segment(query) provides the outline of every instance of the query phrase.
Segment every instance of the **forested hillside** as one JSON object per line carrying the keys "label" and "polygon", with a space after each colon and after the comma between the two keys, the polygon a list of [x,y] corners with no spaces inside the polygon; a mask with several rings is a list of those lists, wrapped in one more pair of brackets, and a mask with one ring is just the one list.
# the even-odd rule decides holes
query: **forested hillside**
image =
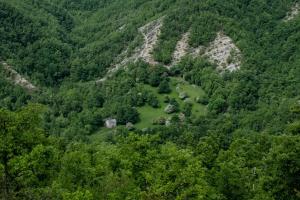
{"label": "forested hillside", "polygon": [[88,199],[150,199],[257,200],[300,200],[300,4],[298,0],[205,0],[199,1],[187,0],[0,0],[0,195],[0,199]]}

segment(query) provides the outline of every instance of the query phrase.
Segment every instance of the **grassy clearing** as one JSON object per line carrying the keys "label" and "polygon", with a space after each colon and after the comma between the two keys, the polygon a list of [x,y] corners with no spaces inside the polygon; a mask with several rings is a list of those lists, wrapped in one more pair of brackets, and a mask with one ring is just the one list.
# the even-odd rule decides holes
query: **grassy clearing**
{"label": "grassy clearing", "polygon": [[163,106],[160,108],[153,108],[150,106],[144,106],[140,108],[138,108],[138,112],[140,113],[140,117],[141,121],[140,122],[136,124],[136,128],[138,128],[140,129],[153,126],[152,121],[160,117],[168,117],[169,115],[164,112],[164,108]]}
{"label": "grassy clearing", "polygon": [[176,78],[172,77],[170,81],[170,87],[172,91],[170,94],[159,94],[158,89],[149,85],[143,85],[143,89],[150,91],[157,96],[160,103],[160,108],[153,108],[147,105],[142,107],[138,108],[138,112],[140,113],[140,122],[136,124],[136,127],[141,129],[143,128],[150,127],[154,126],[152,122],[160,117],[171,117],[172,115],[167,114],[163,111],[168,104],[163,101],[167,95],[170,99],[174,97],[179,104],[181,111],[185,103],[185,102],[179,98],[179,94],[184,91],[188,95],[189,101],[193,106],[192,109],[192,117],[197,117],[206,114],[206,107],[196,102],[196,98],[205,95],[204,91],[199,87],[195,85],[192,85],[180,78]]}

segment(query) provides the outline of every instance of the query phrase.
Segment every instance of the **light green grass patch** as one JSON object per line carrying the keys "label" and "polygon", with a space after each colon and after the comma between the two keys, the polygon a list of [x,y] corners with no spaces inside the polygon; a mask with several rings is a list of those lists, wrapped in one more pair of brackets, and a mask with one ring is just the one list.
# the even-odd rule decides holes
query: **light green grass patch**
{"label": "light green grass patch", "polygon": [[[193,105],[192,112],[195,116],[203,115],[206,114],[206,107],[203,105],[196,102],[196,98],[201,97],[206,94],[205,93],[199,86],[190,84],[182,79],[183,78],[171,78],[172,87],[172,91],[174,86],[178,100],[183,103],[183,101],[178,98],[179,94],[182,92],[183,92],[187,93],[188,97]],[[179,88],[179,90],[176,90],[176,88]]]}
{"label": "light green grass patch", "polygon": [[138,108],[138,112],[140,113],[140,122],[135,125],[135,127],[140,129],[153,126],[153,121],[159,118],[160,117],[164,117],[166,118],[170,116],[164,112],[164,107],[158,108],[151,108],[153,107],[146,105],[148,106],[145,106]]}
{"label": "light green grass patch", "polygon": [[[206,107],[196,102],[196,98],[205,95],[204,91],[198,86],[190,84],[182,79],[183,78],[172,77],[170,81],[170,87],[172,91],[170,94],[158,94],[158,88],[147,85],[141,86],[146,90],[151,91],[158,99],[160,104],[160,108],[153,108],[150,106],[144,106],[137,109],[140,114],[140,122],[135,125],[138,129],[149,127],[153,127],[153,121],[161,117],[167,118],[173,116],[168,114],[163,111],[168,104],[164,102],[165,96],[169,96],[170,99],[173,98],[179,103],[181,111],[185,103],[185,102],[178,97],[181,92],[186,92],[189,97],[192,104],[192,116],[200,116],[206,114]],[[180,90],[176,90],[177,87]]]}

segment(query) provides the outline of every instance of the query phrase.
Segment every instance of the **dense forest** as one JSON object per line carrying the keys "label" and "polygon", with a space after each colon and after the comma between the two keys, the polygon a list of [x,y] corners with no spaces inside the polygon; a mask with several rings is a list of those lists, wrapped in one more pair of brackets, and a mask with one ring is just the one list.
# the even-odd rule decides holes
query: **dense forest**
{"label": "dense forest", "polygon": [[[300,200],[300,14],[296,15],[300,2],[293,0],[163,0],[0,0],[0,199],[55,199],[70,200],[113,199],[117,200],[136,199],[158,200],[163,199],[237,200]],[[191,53],[184,56],[177,62],[173,62],[174,53],[184,34],[189,36],[187,43],[191,51],[207,51],[220,35],[225,35],[240,51],[240,67],[234,71],[220,71],[220,67],[207,56],[195,56]],[[138,56],[145,43],[145,31],[152,28],[159,30],[150,63]],[[22,86],[22,81],[17,81],[16,72],[38,89],[30,91]],[[106,123],[113,121],[118,122],[110,128]],[[122,66],[114,71],[114,67],[126,60]],[[236,58],[232,55],[226,62],[230,63]],[[7,66],[11,67],[16,73],[7,70]]]}

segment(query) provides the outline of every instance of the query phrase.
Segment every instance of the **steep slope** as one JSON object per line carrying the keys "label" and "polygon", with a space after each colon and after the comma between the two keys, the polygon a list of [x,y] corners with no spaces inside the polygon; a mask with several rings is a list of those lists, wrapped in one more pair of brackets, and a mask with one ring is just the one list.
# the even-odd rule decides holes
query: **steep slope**
{"label": "steep slope", "polygon": [[299,3],[295,3],[295,4],[287,14],[285,18],[284,19],[285,22],[287,22],[291,20],[292,20],[299,15],[300,9],[300,5]]}
{"label": "steep slope", "polygon": [[[133,54],[129,57],[125,57],[121,62],[115,65],[110,69],[108,71],[105,77],[95,82],[102,82],[106,80],[107,78],[111,76],[122,67],[123,67],[130,62],[135,62],[141,59],[142,60],[152,65],[159,64],[154,59],[152,55],[152,52],[157,42],[159,34],[160,34],[160,29],[162,25],[162,18],[161,18],[151,22],[138,29],[140,33],[143,37],[143,44],[135,49]],[[128,49],[127,49],[118,56],[122,57],[127,54]]]}
{"label": "steep slope", "polygon": [[161,18],[157,20],[149,23],[139,29],[139,30],[142,34],[144,38],[144,43],[140,50],[137,50],[141,52],[140,53],[136,58],[137,59],[141,58],[143,60],[148,63],[152,65],[157,64],[152,55],[152,50],[153,52],[154,47],[157,43],[159,35],[160,35],[160,30],[162,25],[162,18]]}
{"label": "steep slope", "polygon": [[172,62],[170,66],[176,65],[177,63],[181,61],[182,58],[188,54],[190,46],[189,48],[189,46],[188,39],[189,41],[190,32],[186,32],[188,33],[183,34],[181,39],[177,42],[174,53],[173,52]]}
{"label": "steep slope", "polygon": [[[128,0],[0,0],[0,53],[6,73],[1,67],[0,88],[0,184],[0,199],[139,199],[262,200],[299,200],[300,104],[300,29],[299,16],[284,22],[284,17],[298,1],[292,0],[248,0]],[[114,127],[105,126],[106,119],[112,119]],[[99,78],[102,84],[94,84]]]}
{"label": "steep slope", "polygon": [[[183,34],[181,39],[177,43],[172,57],[172,61],[170,65],[163,65],[169,69],[173,66],[179,63],[183,57],[187,55],[191,55],[194,57],[201,56],[206,57],[212,62],[218,65],[218,70],[222,71],[227,70],[231,72],[235,71],[239,69],[241,64],[241,52],[233,42],[231,38],[225,35],[221,32],[217,32],[217,37],[210,43],[208,47],[201,46],[196,48],[192,48],[189,44],[189,40],[190,32],[186,32],[188,33]],[[98,83],[107,80],[107,77],[110,77],[116,72],[130,62],[135,62],[141,60],[151,65],[164,64],[155,61],[152,54],[154,49],[158,42],[158,39],[160,35],[160,30],[163,25],[163,18],[159,19],[151,22],[138,29],[143,37],[143,44],[135,49],[133,54],[129,57],[125,57],[121,62],[115,65],[110,69],[108,71],[105,77],[96,81]],[[118,56],[123,58],[127,53],[128,49],[127,49]],[[204,51],[203,55],[201,55],[201,51]]]}
{"label": "steep slope", "polygon": [[7,77],[5,77],[13,83],[20,86],[21,87],[30,92],[33,92],[37,90],[37,87],[35,86],[26,79],[23,77],[17,72],[8,64],[6,62],[0,61],[0,65],[2,65],[4,70],[7,75]]}
{"label": "steep slope", "polygon": [[221,32],[219,32],[216,38],[209,46],[205,51],[204,56],[208,57],[210,61],[214,62],[218,65],[218,69],[222,71],[223,70],[229,70],[230,72],[235,71],[239,69],[241,64],[241,53],[240,51],[233,42],[231,38],[225,35]]}
{"label": "steep slope", "polygon": [[56,6],[47,1],[41,1],[37,2],[33,1],[13,1],[2,0],[0,4],[1,17],[0,24],[2,28],[0,30],[0,55],[3,60],[11,59],[15,68],[20,74],[25,73],[44,86],[54,86],[60,84],[61,82],[68,74],[69,67],[68,60],[71,54],[71,46],[69,43],[69,39],[65,32],[71,29],[73,25],[71,17],[63,10],[61,10]]}

